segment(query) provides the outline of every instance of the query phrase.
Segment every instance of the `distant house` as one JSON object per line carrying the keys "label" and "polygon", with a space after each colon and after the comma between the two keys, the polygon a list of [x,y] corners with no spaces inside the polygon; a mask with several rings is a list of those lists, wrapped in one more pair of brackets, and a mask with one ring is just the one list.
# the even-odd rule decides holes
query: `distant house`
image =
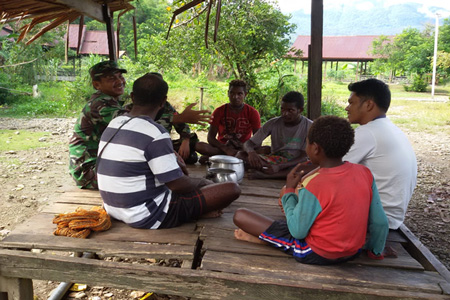
{"label": "distant house", "polygon": [[1,28],[0,33],[0,37],[2,36],[6,36],[12,33],[13,31],[13,29],[7,24],[6,24]]}
{"label": "distant house", "polygon": [[[322,57],[326,67],[326,62],[331,61],[331,68],[333,68],[333,62],[336,62],[336,71],[338,67],[338,62],[357,62],[357,71],[359,65],[361,69],[361,73],[365,73],[367,62],[372,61],[378,57],[371,54],[372,46],[373,41],[379,38],[381,36],[373,35],[369,35],[365,36],[323,36]],[[291,48],[295,51],[291,51],[286,55],[290,58],[296,60],[307,61],[309,53],[308,50],[308,46],[310,43],[310,36],[303,35],[299,35]],[[298,56],[295,52],[301,49],[302,54]]]}
{"label": "distant house", "polygon": [[[86,26],[84,25],[81,31],[80,49],[79,52],[80,55],[88,55],[93,54],[109,56],[107,33],[106,31],[98,30],[86,30]],[[69,48],[77,52],[78,43],[79,31],[79,24],[70,24],[68,32],[69,36]],[[119,57],[125,54],[125,51],[119,51]],[[116,45],[117,43],[117,33],[115,32]],[[66,34],[63,38],[66,39]]]}

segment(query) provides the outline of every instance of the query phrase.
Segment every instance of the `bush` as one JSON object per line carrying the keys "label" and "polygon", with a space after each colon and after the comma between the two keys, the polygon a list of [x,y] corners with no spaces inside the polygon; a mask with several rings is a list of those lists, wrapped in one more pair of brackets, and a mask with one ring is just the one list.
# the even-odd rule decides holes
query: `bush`
{"label": "bush", "polygon": [[405,85],[404,86],[405,91],[424,92],[426,92],[426,90],[428,86],[428,84],[424,79],[422,75],[423,74],[416,74],[415,76],[414,74],[413,82],[411,86]]}

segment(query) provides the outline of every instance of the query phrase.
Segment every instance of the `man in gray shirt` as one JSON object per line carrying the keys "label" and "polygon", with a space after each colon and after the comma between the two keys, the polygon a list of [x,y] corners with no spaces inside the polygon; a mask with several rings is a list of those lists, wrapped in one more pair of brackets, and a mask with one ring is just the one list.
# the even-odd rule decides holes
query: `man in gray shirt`
{"label": "man in gray shirt", "polygon": [[[312,123],[312,121],[301,115],[304,109],[304,98],[302,94],[298,92],[292,91],[283,96],[281,106],[281,116],[273,118],[266,122],[254,135],[251,139],[244,143],[243,150],[236,156],[243,159],[249,168],[249,178],[285,178],[292,167],[302,162],[307,160],[305,149],[307,133]],[[262,142],[270,135],[271,137],[271,147],[262,147]]]}

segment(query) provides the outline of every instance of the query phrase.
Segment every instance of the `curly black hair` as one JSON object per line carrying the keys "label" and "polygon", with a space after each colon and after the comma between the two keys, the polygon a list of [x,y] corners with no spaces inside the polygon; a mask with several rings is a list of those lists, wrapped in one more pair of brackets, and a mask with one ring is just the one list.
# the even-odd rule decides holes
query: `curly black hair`
{"label": "curly black hair", "polygon": [[238,79],[236,79],[229,82],[229,89],[230,91],[231,87],[243,87],[246,94],[248,91],[248,86],[246,82],[242,80]]}
{"label": "curly black hair", "polygon": [[309,143],[316,143],[322,147],[327,157],[332,158],[342,158],[349,150],[354,142],[354,131],[350,124],[346,119],[335,116],[321,116],[314,121],[308,132],[308,137]]}

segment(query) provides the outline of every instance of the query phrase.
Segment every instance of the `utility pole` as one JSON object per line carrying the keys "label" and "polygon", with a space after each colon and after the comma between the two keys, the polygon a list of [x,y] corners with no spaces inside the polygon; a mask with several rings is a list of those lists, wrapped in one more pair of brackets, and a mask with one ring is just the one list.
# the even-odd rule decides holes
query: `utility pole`
{"label": "utility pole", "polygon": [[432,84],[432,89],[431,93],[432,99],[434,99],[435,89],[436,73],[436,69],[437,51],[438,41],[439,21],[439,15],[440,14],[436,13],[435,29],[435,33],[434,52],[433,65]]}

